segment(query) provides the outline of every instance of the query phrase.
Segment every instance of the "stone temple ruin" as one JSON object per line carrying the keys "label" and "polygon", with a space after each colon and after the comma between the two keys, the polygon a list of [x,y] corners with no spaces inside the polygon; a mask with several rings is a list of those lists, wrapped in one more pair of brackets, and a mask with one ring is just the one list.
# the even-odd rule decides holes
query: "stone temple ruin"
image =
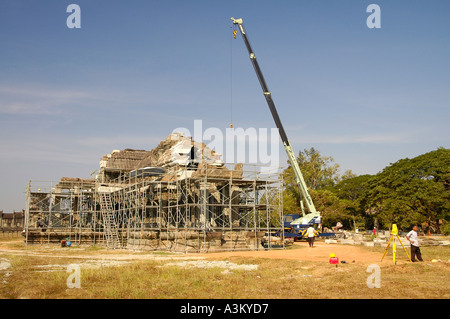
{"label": "stone temple ruin", "polygon": [[282,181],[279,173],[262,175],[256,166],[248,168],[242,164],[230,165],[223,163],[220,154],[180,133],[172,133],[152,151],[126,149],[121,151],[115,150],[100,159],[100,168],[95,178],[88,179],[63,177],[58,183],[29,181],[26,193],[25,227],[24,234],[26,243],[58,243],[69,238],[73,245],[86,244],[104,245],[109,248],[122,248],[140,250],[156,250],[190,252],[201,252],[227,250],[256,250],[279,245],[279,238],[269,234],[282,227]]}

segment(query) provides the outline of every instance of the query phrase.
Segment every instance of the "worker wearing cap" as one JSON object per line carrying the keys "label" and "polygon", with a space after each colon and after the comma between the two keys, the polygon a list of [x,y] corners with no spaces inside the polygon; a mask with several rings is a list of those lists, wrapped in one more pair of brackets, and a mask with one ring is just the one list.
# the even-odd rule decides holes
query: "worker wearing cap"
{"label": "worker wearing cap", "polygon": [[419,245],[417,230],[418,229],[417,225],[414,225],[412,230],[406,235],[406,239],[410,242],[411,248],[411,260],[412,262],[416,262],[415,257],[417,256],[418,261],[423,261],[420,250]]}

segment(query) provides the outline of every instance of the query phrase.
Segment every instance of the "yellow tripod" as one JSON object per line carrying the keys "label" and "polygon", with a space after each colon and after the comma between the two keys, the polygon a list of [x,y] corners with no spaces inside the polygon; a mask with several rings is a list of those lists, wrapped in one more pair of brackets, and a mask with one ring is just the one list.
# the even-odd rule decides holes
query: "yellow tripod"
{"label": "yellow tripod", "polygon": [[381,261],[382,261],[386,254],[389,248],[391,242],[393,239],[393,261],[395,265],[396,263],[396,244],[395,237],[396,237],[402,246],[409,260],[411,261],[411,259],[406,249],[400,239],[398,235],[398,231],[396,223],[392,225],[391,235],[386,248],[382,257]]}

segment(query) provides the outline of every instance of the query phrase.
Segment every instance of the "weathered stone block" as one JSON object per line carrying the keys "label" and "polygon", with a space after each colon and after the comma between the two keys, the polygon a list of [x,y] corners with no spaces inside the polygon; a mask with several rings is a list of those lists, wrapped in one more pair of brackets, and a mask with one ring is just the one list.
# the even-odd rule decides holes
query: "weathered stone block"
{"label": "weathered stone block", "polygon": [[374,247],[375,245],[376,244],[372,241],[373,242],[363,242],[365,241],[361,242],[361,245],[368,247]]}

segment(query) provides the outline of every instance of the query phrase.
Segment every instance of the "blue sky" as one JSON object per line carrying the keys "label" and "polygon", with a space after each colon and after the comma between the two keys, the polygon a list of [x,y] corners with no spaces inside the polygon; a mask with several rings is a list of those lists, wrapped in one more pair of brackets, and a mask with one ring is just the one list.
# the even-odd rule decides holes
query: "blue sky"
{"label": "blue sky", "polygon": [[[0,209],[9,212],[25,208],[25,188],[28,180],[58,181],[62,176],[87,177],[99,166],[99,158],[115,149],[152,149],[178,126],[193,129],[194,120],[203,120],[203,127],[227,128],[232,120],[234,127],[273,128],[274,124],[241,38],[232,40],[230,17],[243,18],[245,26],[288,136],[295,151],[313,147],[339,164],[342,172],[350,168],[355,174],[375,174],[391,163],[407,157],[411,158],[441,147],[449,147],[450,89],[450,35],[448,21],[449,1],[318,0],[274,1],[265,0],[231,1],[168,1],[2,0],[0,4]],[[73,2],[81,7],[81,29],[68,29],[66,7]],[[381,7],[381,29],[368,29],[366,8],[373,2]],[[284,150],[280,148],[280,164],[287,165]]]}

